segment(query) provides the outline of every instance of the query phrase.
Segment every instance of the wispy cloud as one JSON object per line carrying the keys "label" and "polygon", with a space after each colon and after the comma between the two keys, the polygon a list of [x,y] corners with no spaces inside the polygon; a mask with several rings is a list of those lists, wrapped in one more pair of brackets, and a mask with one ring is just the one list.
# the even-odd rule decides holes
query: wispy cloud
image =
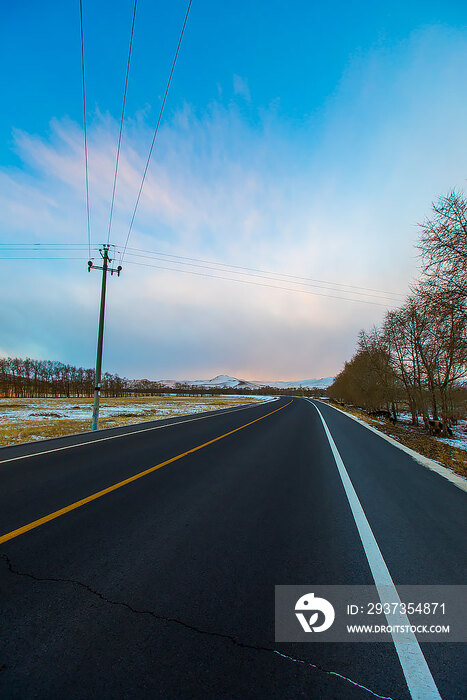
{"label": "wispy cloud", "polygon": [[[441,28],[432,28],[418,33],[389,53],[376,50],[351,62],[332,98],[310,121],[299,126],[281,122],[275,110],[259,115],[253,126],[234,102],[226,107],[215,101],[200,114],[187,105],[162,126],[131,237],[131,246],[404,293],[418,266],[413,247],[417,234],[416,223],[428,213],[432,198],[465,181],[467,97],[460,88],[467,52],[466,38]],[[350,354],[358,328],[379,321],[385,309],[136,266],[129,261],[151,262],[129,257],[122,278],[110,286],[106,349],[106,366],[129,375],[200,376],[223,370],[252,378],[292,378],[333,374]],[[47,137],[15,132],[15,145],[24,167],[0,171],[0,207],[3,218],[2,240],[86,242],[82,129],[68,120],[54,119]],[[91,364],[97,308],[97,276],[86,272],[84,266],[58,263],[5,263],[4,290],[18,289],[2,319],[4,352],[36,352]],[[89,140],[91,205],[93,242],[102,242],[106,237],[118,125],[109,115],[96,114],[90,121]],[[124,241],[153,130],[145,114],[125,123],[112,238],[118,245]],[[248,82],[235,75],[234,91],[241,100],[249,99]]]}
{"label": "wispy cloud", "polygon": [[242,96],[245,100],[249,102],[251,101],[251,97],[248,82],[246,79],[234,74],[233,79],[234,94]]}

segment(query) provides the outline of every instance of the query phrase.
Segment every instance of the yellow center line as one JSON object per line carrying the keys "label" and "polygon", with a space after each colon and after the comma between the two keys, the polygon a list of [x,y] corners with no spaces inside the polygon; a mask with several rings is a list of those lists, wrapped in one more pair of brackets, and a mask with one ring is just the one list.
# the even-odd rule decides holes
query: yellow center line
{"label": "yellow center line", "polygon": [[0,537],[0,544],[4,543],[63,515],[103,496],[151,473],[164,466],[174,462],[205,447],[239,431],[283,409],[292,403],[292,400],[286,404],[275,410],[239,427],[167,460],[145,470],[139,473],[67,506],[29,523]]}

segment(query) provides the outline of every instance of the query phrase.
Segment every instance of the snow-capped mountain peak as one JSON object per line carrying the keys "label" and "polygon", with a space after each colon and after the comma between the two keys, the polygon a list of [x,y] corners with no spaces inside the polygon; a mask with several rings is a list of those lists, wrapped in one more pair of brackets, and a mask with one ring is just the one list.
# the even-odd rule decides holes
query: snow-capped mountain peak
{"label": "snow-capped mountain peak", "polygon": [[207,380],[161,380],[161,384],[168,386],[173,386],[178,383],[206,388],[219,388],[252,389],[264,387],[268,387],[285,389],[290,388],[326,388],[333,383],[335,377],[329,377],[317,379],[310,379],[291,381],[276,381],[264,382],[245,380],[228,375],[221,374]]}

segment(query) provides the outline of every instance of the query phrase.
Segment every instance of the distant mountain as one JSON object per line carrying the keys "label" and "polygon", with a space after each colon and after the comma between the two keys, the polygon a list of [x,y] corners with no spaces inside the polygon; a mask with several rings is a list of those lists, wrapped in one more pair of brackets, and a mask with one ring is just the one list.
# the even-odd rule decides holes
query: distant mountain
{"label": "distant mountain", "polygon": [[293,381],[289,382],[285,381],[272,382],[263,384],[266,386],[270,386],[276,388],[326,388],[332,385],[334,381],[335,377],[328,377],[324,378],[316,379],[317,378],[310,379]]}
{"label": "distant mountain", "polygon": [[258,382],[252,382],[240,379],[227,375],[218,375],[210,380],[160,380],[160,383],[164,385],[164,386],[173,387],[177,384],[183,384],[194,387],[209,388],[219,388],[224,389],[231,388],[258,389],[265,385]]}
{"label": "distant mountain", "polygon": [[209,380],[195,380],[190,383],[196,386],[225,388],[237,388],[238,386],[247,387],[256,387],[262,386],[258,383],[245,381],[228,375],[219,375]]}
{"label": "distant mountain", "polygon": [[184,384],[195,387],[210,388],[218,388],[225,389],[229,388],[242,389],[252,389],[266,387],[285,389],[290,388],[320,388],[324,389],[330,386],[334,382],[334,377],[329,377],[317,379],[309,379],[293,381],[278,381],[264,382],[250,381],[241,379],[227,375],[218,375],[210,380],[160,380],[160,383],[168,387],[173,387],[177,384]]}

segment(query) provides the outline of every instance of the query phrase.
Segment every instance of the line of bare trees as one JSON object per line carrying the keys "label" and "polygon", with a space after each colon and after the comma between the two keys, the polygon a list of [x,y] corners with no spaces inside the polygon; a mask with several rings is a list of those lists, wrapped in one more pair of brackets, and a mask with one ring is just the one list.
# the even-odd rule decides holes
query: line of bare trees
{"label": "line of bare trees", "polygon": [[[48,397],[92,397],[94,389],[94,370],[81,368],[55,361],[15,358],[0,358],[0,396],[6,398],[13,397],[17,398]],[[125,381],[116,374],[107,373],[102,376],[101,391],[102,395],[108,397],[122,396],[124,392]]]}
{"label": "line of bare trees", "polygon": [[387,411],[394,420],[401,406],[409,410],[415,426],[421,418],[428,430],[435,420],[446,435],[449,427],[466,409],[467,390],[464,383],[467,372],[467,202],[462,192],[454,190],[433,204],[433,216],[422,224],[419,246],[422,268],[420,278],[401,307],[388,312],[380,328],[360,332],[356,353],[344,368],[328,391],[331,398],[359,406],[369,411]]}
{"label": "line of bare trees", "polygon": [[[0,358],[0,398],[70,397],[92,397],[94,389],[94,370],[70,365],[55,361],[16,358],[10,357]],[[195,386],[181,382],[169,387],[160,382],[147,379],[128,379],[107,372],[102,376],[101,393],[103,397],[119,397],[131,395],[160,395],[168,392],[181,395],[247,395],[251,394],[276,395],[318,396],[323,393],[323,389],[280,389],[269,387],[241,388],[226,388]]]}
{"label": "line of bare trees", "polygon": [[144,395],[155,395],[171,393],[190,396],[207,395],[217,396],[222,395],[290,395],[312,397],[318,397],[322,395],[324,390],[320,388],[309,388],[305,387],[293,388],[279,388],[267,386],[259,386],[251,388],[240,385],[236,387],[223,387],[196,385],[184,382],[177,382],[172,386],[168,386],[161,382],[145,379],[140,379],[136,380],[126,380],[125,389],[125,394]]}

